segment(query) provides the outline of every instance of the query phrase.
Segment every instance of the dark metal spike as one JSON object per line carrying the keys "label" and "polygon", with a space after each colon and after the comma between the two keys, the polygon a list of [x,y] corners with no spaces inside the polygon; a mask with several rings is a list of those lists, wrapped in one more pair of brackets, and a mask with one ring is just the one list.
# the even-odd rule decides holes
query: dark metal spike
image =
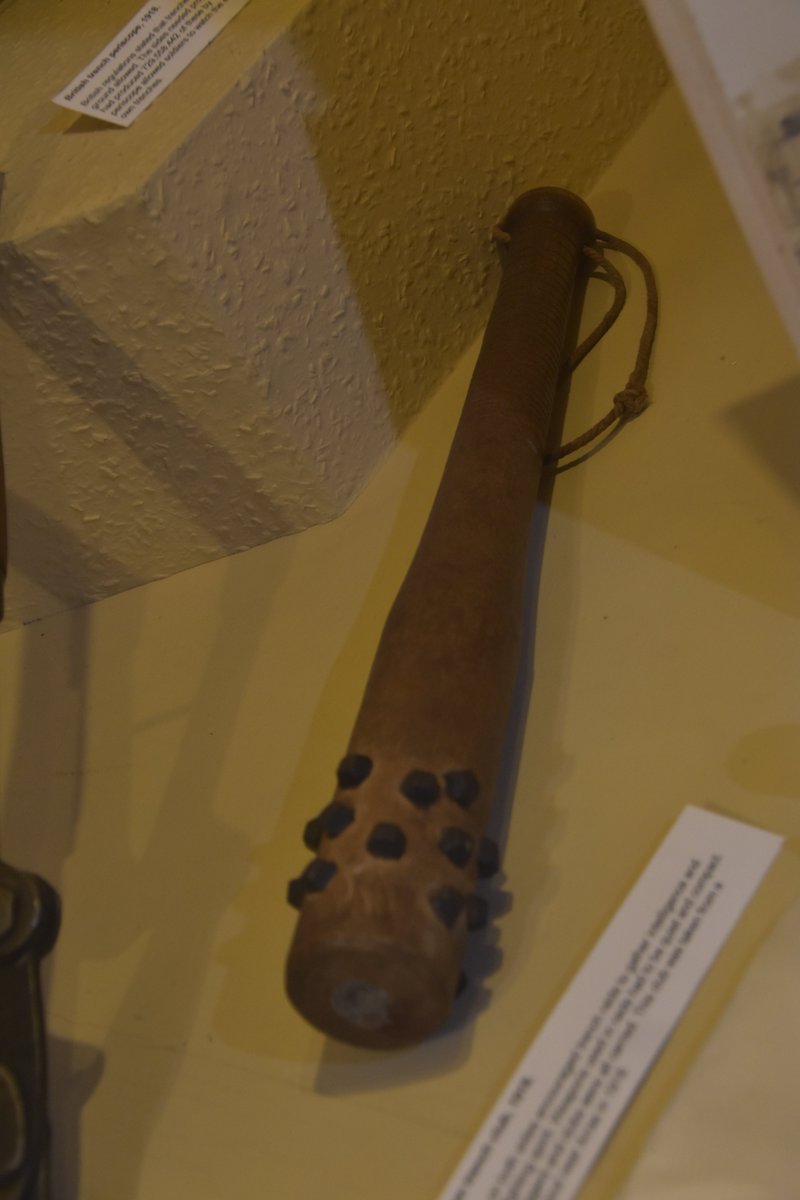
{"label": "dark metal spike", "polygon": [[287,900],[290,905],[298,910],[301,909],[308,891],[307,883],[302,877],[298,877],[289,881],[287,892]]}
{"label": "dark metal spike", "polygon": [[452,929],[464,908],[465,903],[464,896],[455,888],[448,885],[444,885],[429,893],[429,901],[436,915],[448,929]]}
{"label": "dark metal spike", "polygon": [[472,894],[467,898],[466,907],[466,917],[468,930],[472,932],[484,928],[488,921],[489,909],[488,902],[485,897],[477,894]]}
{"label": "dark metal spike", "polygon": [[367,842],[367,850],[375,857],[387,859],[399,859],[403,854],[406,848],[406,838],[404,832],[398,825],[387,822],[382,822],[375,826]]}
{"label": "dark metal spike", "polygon": [[496,874],[500,866],[500,853],[496,842],[487,837],[482,837],[479,843],[477,857],[478,874],[480,878],[488,878]]}
{"label": "dark metal spike", "polygon": [[321,819],[325,834],[330,838],[336,838],[355,821],[355,811],[351,805],[340,801],[332,801],[323,811]]}
{"label": "dark metal spike", "polygon": [[331,861],[318,858],[312,861],[304,870],[301,877],[304,881],[308,891],[318,892],[323,890],[337,872],[337,864]]}
{"label": "dark metal spike", "polygon": [[342,759],[337,769],[337,779],[340,789],[352,789],[358,787],[370,775],[373,766],[372,759],[366,755],[356,754],[351,754]]}
{"label": "dark metal spike", "polygon": [[312,851],[316,851],[320,844],[324,831],[323,819],[320,815],[309,820],[304,827],[303,836],[303,841],[306,847]]}
{"label": "dark metal spike", "polygon": [[434,773],[422,770],[413,770],[406,775],[401,784],[401,793],[417,807],[426,809],[432,806],[440,796],[440,785]]}
{"label": "dark metal spike", "polygon": [[446,792],[449,798],[465,810],[469,808],[477,798],[479,793],[479,785],[477,777],[471,770],[455,770],[445,773],[444,777]]}
{"label": "dark metal spike", "polygon": [[439,848],[455,866],[464,867],[471,857],[474,847],[474,841],[470,834],[458,827],[446,827],[441,833],[439,839]]}

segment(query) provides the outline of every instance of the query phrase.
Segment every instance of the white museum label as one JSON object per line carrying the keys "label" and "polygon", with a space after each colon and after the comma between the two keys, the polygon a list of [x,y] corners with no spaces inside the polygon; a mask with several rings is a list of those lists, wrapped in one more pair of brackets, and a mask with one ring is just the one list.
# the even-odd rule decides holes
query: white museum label
{"label": "white museum label", "polygon": [[120,32],[53,100],[58,105],[124,127],[129,126],[214,38],[227,23],[244,7],[248,0],[156,0],[145,5]]}
{"label": "white museum label", "polygon": [[782,845],[782,837],[689,805],[671,829],[545,1023],[441,1195],[440,1200],[567,1200],[574,1197],[681,1015]]}

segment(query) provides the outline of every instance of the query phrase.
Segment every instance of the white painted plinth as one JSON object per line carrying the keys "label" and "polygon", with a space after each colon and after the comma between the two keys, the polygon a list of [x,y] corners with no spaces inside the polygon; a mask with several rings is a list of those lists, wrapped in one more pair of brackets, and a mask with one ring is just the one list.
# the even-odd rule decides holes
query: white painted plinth
{"label": "white painted plinth", "polygon": [[583,189],[596,177],[663,83],[664,68],[634,0],[610,0],[601,6],[546,0],[432,6],[424,0],[331,0],[309,6],[253,0],[130,130],[57,109],[50,100],[133,14],[125,0],[13,0],[0,9],[0,64],[6,109],[0,139],[5,185],[0,212],[0,348],[12,566],[6,627],[104,596],[332,518],[348,505],[394,438],[480,327],[491,295],[492,255],[487,233],[516,192],[543,182]]}

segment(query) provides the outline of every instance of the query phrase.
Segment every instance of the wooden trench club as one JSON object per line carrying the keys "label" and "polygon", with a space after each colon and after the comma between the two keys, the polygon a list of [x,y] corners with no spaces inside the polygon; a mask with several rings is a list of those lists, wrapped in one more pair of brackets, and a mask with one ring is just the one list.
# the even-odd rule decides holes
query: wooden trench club
{"label": "wooden trench club", "polygon": [[[502,278],[440,486],[418,548],[387,619],[331,802],[305,826],[304,841],[315,857],[289,885],[288,901],[300,910],[286,965],[286,987],[292,1003],[308,1021],[331,1037],[368,1048],[402,1047],[426,1038],[446,1023],[457,992],[467,933],[487,922],[486,899],[474,891],[477,880],[498,870],[498,849],[485,835],[503,755],[525,619],[524,582],[532,516],[549,447],[554,403],[561,381],[612,324],[624,303],[624,283],[603,252],[608,247],[629,253],[643,271],[647,288],[647,315],[635,368],[608,415],[554,457],[578,450],[646,406],[645,382],[657,317],[656,286],[647,260],[631,246],[597,230],[591,211],[580,198],[563,189],[539,188],[518,198],[495,233],[502,247]],[[614,285],[615,299],[602,323],[570,357],[572,332],[587,270],[597,269]]]}

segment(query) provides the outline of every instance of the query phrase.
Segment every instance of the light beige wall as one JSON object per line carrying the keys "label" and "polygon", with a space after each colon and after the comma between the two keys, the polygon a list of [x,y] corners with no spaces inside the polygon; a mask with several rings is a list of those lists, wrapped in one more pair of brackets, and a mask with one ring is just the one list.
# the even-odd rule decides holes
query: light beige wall
{"label": "light beige wall", "polygon": [[7,177],[0,224],[0,351],[8,368],[3,407],[11,517],[10,619],[30,620],[329,519],[346,508],[378,461],[484,321],[495,271],[487,233],[516,192],[544,181],[585,189],[638,120],[664,80],[663,65],[635,0],[609,0],[601,5],[544,0],[432,5],[422,0],[329,0],[306,7],[253,0],[190,69],[127,131],[57,110],[48,101],[131,15],[126,3],[17,1],[1,12],[0,70],[14,103],[0,140]]}

